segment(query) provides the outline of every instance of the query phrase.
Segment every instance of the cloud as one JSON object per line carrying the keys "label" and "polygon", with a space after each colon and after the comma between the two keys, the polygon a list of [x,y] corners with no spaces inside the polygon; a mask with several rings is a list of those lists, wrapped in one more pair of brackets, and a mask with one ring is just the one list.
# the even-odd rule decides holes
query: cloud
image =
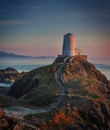
{"label": "cloud", "polygon": [[0,25],[16,25],[23,24],[27,24],[27,22],[22,20],[0,20]]}
{"label": "cloud", "polygon": [[70,14],[66,15],[58,16],[58,18],[67,18],[80,17],[87,17],[87,15],[82,13],[73,13],[75,14]]}
{"label": "cloud", "polygon": [[40,6],[20,6],[20,8],[29,9],[40,9]]}
{"label": "cloud", "polygon": [[90,17],[103,18],[105,17],[110,18],[110,10],[104,10],[100,11],[92,10],[94,11],[89,11],[85,9],[86,10],[81,10],[76,12],[75,10],[72,14],[67,14],[58,16],[58,18],[65,18],[78,17]]}
{"label": "cloud", "polygon": [[15,5],[9,4],[8,7],[10,8],[14,8],[27,9],[40,9],[40,6],[28,5],[30,6],[26,5]]}

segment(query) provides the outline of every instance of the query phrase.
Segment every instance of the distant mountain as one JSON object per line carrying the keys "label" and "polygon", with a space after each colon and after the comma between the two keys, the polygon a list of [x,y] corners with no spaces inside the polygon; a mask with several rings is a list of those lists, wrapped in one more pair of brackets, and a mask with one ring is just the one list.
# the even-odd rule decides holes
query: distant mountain
{"label": "distant mountain", "polygon": [[19,55],[13,53],[9,53],[2,51],[0,51],[0,57],[16,57],[14,58],[18,57],[16,58],[20,57],[18,58],[24,58],[29,56]]}
{"label": "distant mountain", "polygon": [[0,57],[5,57],[18,58],[54,58],[54,56],[39,56],[33,57],[29,56],[19,55],[13,53],[3,52],[5,51],[0,51]]}

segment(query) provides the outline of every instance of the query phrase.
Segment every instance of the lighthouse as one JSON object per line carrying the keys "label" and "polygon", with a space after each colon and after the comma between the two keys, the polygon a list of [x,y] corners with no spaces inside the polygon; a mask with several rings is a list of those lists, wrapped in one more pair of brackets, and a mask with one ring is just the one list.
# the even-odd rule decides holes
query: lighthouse
{"label": "lighthouse", "polygon": [[75,56],[76,55],[75,42],[75,38],[73,34],[69,33],[65,35],[64,34],[63,42],[62,55],[67,56]]}
{"label": "lighthouse", "polygon": [[75,36],[73,34],[69,33],[68,33],[64,35],[63,40],[62,53],[63,54],[59,55],[58,56],[53,63],[62,63],[67,62],[67,60],[71,57],[75,58],[79,58],[79,57],[85,60],[87,60],[87,56],[86,55],[82,55],[82,50],[77,49],[75,43]]}

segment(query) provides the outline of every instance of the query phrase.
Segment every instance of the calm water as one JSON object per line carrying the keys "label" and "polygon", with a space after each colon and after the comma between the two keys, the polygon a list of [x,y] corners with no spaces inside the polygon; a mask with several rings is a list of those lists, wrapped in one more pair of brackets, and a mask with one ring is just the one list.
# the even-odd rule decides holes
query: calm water
{"label": "calm water", "polygon": [[5,87],[9,87],[14,83],[0,83],[0,86]]}
{"label": "calm water", "polygon": [[[30,71],[36,68],[38,68],[42,66],[49,65],[47,64],[52,64],[55,59],[56,58],[20,58],[22,59],[18,58],[0,58],[0,69],[6,69],[7,67],[11,67],[19,71],[20,72],[24,72],[22,71],[26,72]],[[9,87],[13,84],[7,83],[0,83],[0,86]]]}
{"label": "calm water", "polygon": [[[11,67],[16,69],[20,72],[24,71],[26,72],[32,70],[36,68],[50,64],[52,64],[55,59],[56,58],[21,58],[23,59],[15,58],[17,59],[13,58],[0,58],[0,69],[6,69],[7,67]],[[91,59],[90,57],[89,61],[93,63],[94,65],[95,63],[96,68],[99,70],[110,80],[110,59]],[[12,84],[8,84],[0,83],[0,86],[8,87]]]}
{"label": "calm water", "polygon": [[11,67],[16,69],[20,72],[25,71],[26,72],[36,68],[50,64],[52,64],[55,58],[0,58],[0,69],[6,69],[7,67]]}
{"label": "calm water", "polygon": [[102,59],[104,58],[100,59],[102,58],[99,59],[89,58],[89,61],[93,63],[96,67],[96,68],[102,72],[107,78],[109,81],[110,79],[110,58],[106,58]]}

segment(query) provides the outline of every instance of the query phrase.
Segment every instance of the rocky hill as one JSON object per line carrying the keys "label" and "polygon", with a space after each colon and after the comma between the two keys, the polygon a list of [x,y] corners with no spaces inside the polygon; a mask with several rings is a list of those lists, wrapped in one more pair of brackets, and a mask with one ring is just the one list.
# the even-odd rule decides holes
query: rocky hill
{"label": "rocky hill", "polygon": [[105,98],[109,97],[110,89],[110,81],[108,81],[106,77],[98,70],[97,70],[93,64],[89,62],[85,59],[80,56],[81,57],[75,56],[77,57],[73,57],[69,59],[67,64],[64,65],[63,71],[62,76],[63,74],[63,78],[67,86],[67,89],[69,94],[76,93],[76,94],[80,92],[81,93],[84,95],[88,94],[100,96],[107,97]]}
{"label": "rocky hill", "polygon": [[13,53],[3,52],[5,51],[0,51],[0,57],[6,58],[6,57],[10,58],[8,57],[13,58],[31,58],[29,56],[19,55]]}
{"label": "rocky hill", "polygon": [[23,105],[26,104],[31,106],[32,105],[43,106],[47,105],[51,103],[55,100],[56,100],[58,93],[60,93],[60,88],[57,83],[56,84],[54,72],[56,71],[56,66],[52,65],[47,66],[43,67],[33,70],[14,83],[8,92],[8,95],[17,98],[19,102]]}
{"label": "rocky hill", "polygon": [[22,55],[11,53],[6,52],[2,51],[0,51],[0,58],[55,58],[55,56],[34,56],[36,57]]}
{"label": "rocky hill", "polygon": [[5,69],[0,69],[0,82],[7,83],[13,83],[20,78],[26,74],[26,72],[19,73],[17,70],[9,67]]}
{"label": "rocky hill", "polygon": [[18,103],[19,103],[23,105],[33,106],[31,105],[38,106],[45,106],[57,100],[57,98],[60,93],[60,89],[58,85],[55,80],[55,76],[54,74],[61,64],[62,65],[63,65],[62,77],[67,93],[65,97],[61,103],[58,107],[57,110],[50,111],[46,113],[43,113],[25,116],[24,118],[40,129],[43,130],[98,130],[110,130],[110,101],[107,99],[110,99],[109,95],[110,93],[110,83],[107,79],[100,71],[96,69],[94,65],[89,62],[82,56],[77,56],[69,58],[65,64],[62,59],[60,63],[59,61],[61,60],[56,60],[53,65],[46,66],[32,71],[16,82],[14,84],[10,89],[8,93],[8,95],[17,98]]}

